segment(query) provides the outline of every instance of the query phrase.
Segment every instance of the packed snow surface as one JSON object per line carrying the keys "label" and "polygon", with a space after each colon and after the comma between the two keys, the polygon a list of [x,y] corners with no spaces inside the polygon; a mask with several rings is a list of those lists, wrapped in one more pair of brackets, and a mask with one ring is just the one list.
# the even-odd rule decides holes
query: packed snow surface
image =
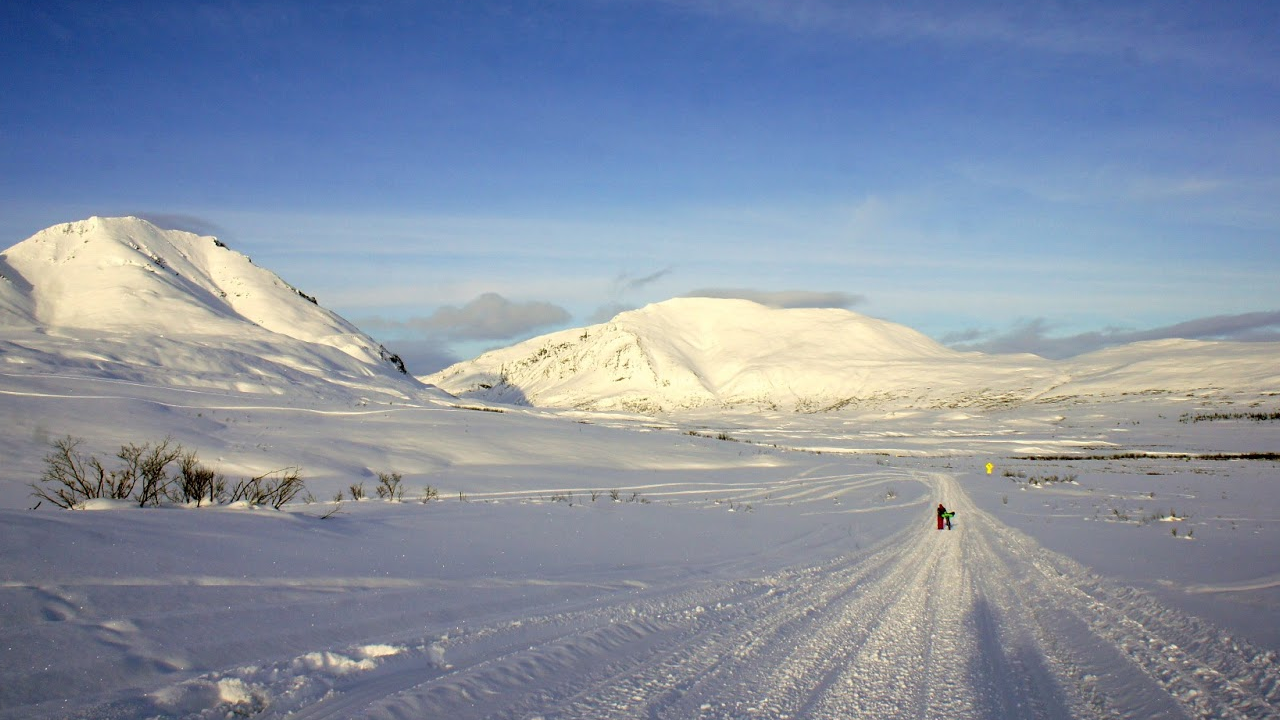
{"label": "packed snow surface", "polygon": [[[398,372],[367,336],[213,242],[124,220],[92,220],[4,253],[1,284],[0,449],[0,718],[1064,718],[1272,718],[1280,716],[1280,530],[1276,491],[1280,392],[1255,347],[1177,342],[1112,349],[1065,367],[1030,357],[998,358],[954,353],[898,326],[840,313],[775,314],[753,306],[662,304],[538,347],[611,333],[628,384],[657,368],[683,406],[676,414],[542,408],[454,398]],[[243,505],[139,509],[124,501],[92,501],[83,511],[31,506],[51,440],[82,437],[84,451],[109,461],[121,445],[171,438],[231,479],[299,466],[310,493],[278,510]],[[793,361],[788,316],[853,338],[845,348],[819,339],[802,353],[829,364],[857,354],[881,376],[903,366],[945,388],[810,412],[757,400]],[[401,473],[407,491],[400,501],[350,499],[352,485],[372,493],[380,473]],[[937,504],[956,512],[953,530],[935,530]],[[83,304],[117,307],[93,322],[79,320]],[[694,348],[692,338],[730,331],[736,339]],[[54,284],[48,267],[64,268],[80,290]],[[154,328],[126,321],[128,314],[151,315]],[[966,390],[963,367],[984,381]]]}

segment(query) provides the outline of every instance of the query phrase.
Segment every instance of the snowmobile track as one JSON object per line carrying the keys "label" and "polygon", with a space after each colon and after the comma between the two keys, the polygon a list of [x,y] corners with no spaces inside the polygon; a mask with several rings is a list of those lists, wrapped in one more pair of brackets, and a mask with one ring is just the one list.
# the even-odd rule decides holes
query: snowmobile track
{"label": "snowmobile track", "polygon": [[1206,623],[1165,607],[1138,591],[1106,581],[976,508],[950,474],[920,473],[916,478],[932,487],[931,503],[944,499],[962,518],[950,532],[928,529],[929,518],[874,547],[808,566],[762,576],[614,594],[582,608],[449,633],[447,667],[424,650],[392,658],[377,670],[344,680],[320,701],[287,716],[300,720],[356,718],[727,720],[731,718],[945,718],[949,720],[993,720],[997,718],[1280,718],[1280,671],[1273,656],[1227,637]]}

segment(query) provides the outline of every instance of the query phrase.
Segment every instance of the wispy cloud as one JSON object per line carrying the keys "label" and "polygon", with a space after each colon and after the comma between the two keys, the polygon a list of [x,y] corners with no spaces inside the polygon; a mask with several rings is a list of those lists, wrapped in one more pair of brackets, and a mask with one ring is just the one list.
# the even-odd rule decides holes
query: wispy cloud
{"label": "wispy cloud", "polygon": [[1060,359],[1114,346],[1138,342],[1176,338],[1198,340],[1259,341],[1280,341],[1280,311],[1264,311],[1240,314],[1211,316],[1146,330],[1111,328],[1059,337],[1050,337],[1055,325],[1043,318],[1026,319],[1005,332],[970,330],[955,332],[941,338],[942,342],[960,350],[974,350],[989,353],[1032,353],[1044,357]]}
{"label": "wispy cloud", "polygon": [[935,0],[905,0],[891,3],[861,0],[659,0],[686,11],[806,32],[907,41],[920,40],[960,45],[994,45],[1043,53],[1111,58],[1131,64],[1155,63],[1191,66],[1211,70],[1231,69],[1273,82],[1277,56],[1262,34],[1248,34],[1247,27],[1271,18],[1267,9],[1236,8],[1231,14],[1240,16],[1237,24],[1206,22],[1205,12],[1222,13],[1223,6],[1198,8],[1194,4],[1172,7],[1167,2],[1073,3],[942,2]]}
{"label": "wispy cloud", "polygon": [[860,295],[834,291],[826,292],[797,290],[793,291],[766,291],[741,288],[705,288],[686,293],[683,297],[694,297],[740,299],[749,300],[772,308],[850,308],[865,302],[866,298]]}
{"label": "wispy cloud", "polygon": [[620,294],[630,291],[642,289],[673,273],[674,267],[670,266],[663,269],[644,276],[634,277],[627,273],[620,274],[615,281],[615,291]]}
{"label": "wispy cloud", "polygon": [[635,309],[633,306],[625,305],[621,303],[609,303],[600,306],[587,317],[590,324],[596,324],[605,323],[609,321],[620,313]]}
{"label": "wispy cloud", "polygon": [[1021,168],[970,165],[955,168],[958,176],[977,185],[1015,191],[1040,200],[1056,203],[1097,205],[1138,202],[1181,202],[1214,198],[1216,193],[1229,188],[1229,182],[1221,178],[1187,173],[1156,174],[1139,172],[1116,166],[1036,168]]}
{"label": "wispy cloud", "polygon": [[671,275],[675,266],[669,266],[657,271],[639,276],[624,271],[614,278],[609,293],[609,300],[595,309],[587,318],[588,322],[594,324],[607,322],[620,313],[634,309],[636,305],[628,301],[628,294],[643,292],[655,284]]}

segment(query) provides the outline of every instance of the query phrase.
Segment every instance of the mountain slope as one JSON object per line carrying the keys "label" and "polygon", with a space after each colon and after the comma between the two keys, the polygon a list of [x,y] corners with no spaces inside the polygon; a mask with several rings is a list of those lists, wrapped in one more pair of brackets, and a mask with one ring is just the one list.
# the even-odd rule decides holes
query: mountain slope
{"label": "mountain slope", "polygon": [[352,324],[320,306],[308,296],[214,238],[160,228],[139,218],[96,218],[50,227],[0,254],[0,321],[5,359],[10,368],[29,365],[180,386],[220,388],[278,393],[299,384],[319,392],[325,386],[359,387],[385,385],[398,393],[421,387],[404,373],[397,359]]}
{"label": "mountain slope", "polygon": [[1072,374],[1072,380],[1055,391],[1068,394],[1111,395],[1145,393],[1246,393],[1273,394],[1280,389],[1280,343],[1205,341],[1178,339],[1139,342],[1097,351],[1061,362]]}
{"label": "mountain slope", "polygon": [[751,406],[816,411],[873,403],[916,405],[981,405],[1042,392],[1065,380],[1051,362],[1030,355],[994,357],[953,351],[906,327],[837,309],[774,309],[744,300],[679,298],[621,314],[608,323],[544,336],[461,363],[423,379],[451,392],[502,401],[590,409],[625,409],[645,412],[700,408]]}
{"label": "mountain slope", "polygon": [[547,335],[489,353],[422,378],[450,392],[504,402],[598,410],[618,409],[649,413],[699,408],[762,408],[814,412],[856,407],[993,407],[1067,396],[1116,396],[1141,392],[1258,391],[1280,387],[1280,348],[1273,343],[1209,343],[1178,340],[1136,344],[1057,362],[1030,355],[990,355],[953,351],[906,327],[839,309],[774,309],[743,300],[680,298],[620,314],[609,323]]}

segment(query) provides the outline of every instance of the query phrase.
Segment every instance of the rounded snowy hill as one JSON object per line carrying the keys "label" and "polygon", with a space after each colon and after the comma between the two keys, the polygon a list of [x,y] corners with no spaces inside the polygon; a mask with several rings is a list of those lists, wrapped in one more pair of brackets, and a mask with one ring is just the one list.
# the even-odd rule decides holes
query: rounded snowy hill
{"label": "rounded snowy hill", "polygon": [[1030,354],[1000,355],[952,351],[911,328],[840,309],[779,309],[735,299],[679,298],[622,313],[608,323],[546,335],[463,362],[421,379],[456,395],[537,406],[656,413],[693,409],[762,408],[801,412],[819,412],[863,408],[1000,408],[1026,403],[1167,393],[1256,394],[1280,391],[1280,344],[1171,340],[1137,343],[1056,362]]}
{"label": "rounded snowy hill", "polygon": [[1273,396],[1280,392],[1280,342],[1239,342],[1178,339],[1164,339],[1139,342],[1100,350],[1060,362],[1072,379],[1054,390],[1054,394],[1070,396],[1103,396],[1177,394],[1191,394],[1202,397],[1233,395]]}
{"label": "rounded snowy hill", "polygon": [[422,379],[458,395],[543,406],[657,412],[697,408],[763,407],[812,412],[867,405],[975,406],[1032,396],[1065,380],[1051,362],[1031,355],[993,357],[951,350],[910,328],[841,309],[779,309],[737,299],[678,298],[620,314],[608,323],[543,336],[451,367]]}
{"label": "rounded snowy hill", "polygon": [[397,366],[398,360],[360,330],[270,272],[212,237],[159,228],[141,218],[95,218],[51,227],[0,253],[0,328],[5,366],[12,371],[28,366],[174,386],[218,388],[281,394],[303,386],[322,393],[335,386],[354,388],[373,386],[420,387]]}

